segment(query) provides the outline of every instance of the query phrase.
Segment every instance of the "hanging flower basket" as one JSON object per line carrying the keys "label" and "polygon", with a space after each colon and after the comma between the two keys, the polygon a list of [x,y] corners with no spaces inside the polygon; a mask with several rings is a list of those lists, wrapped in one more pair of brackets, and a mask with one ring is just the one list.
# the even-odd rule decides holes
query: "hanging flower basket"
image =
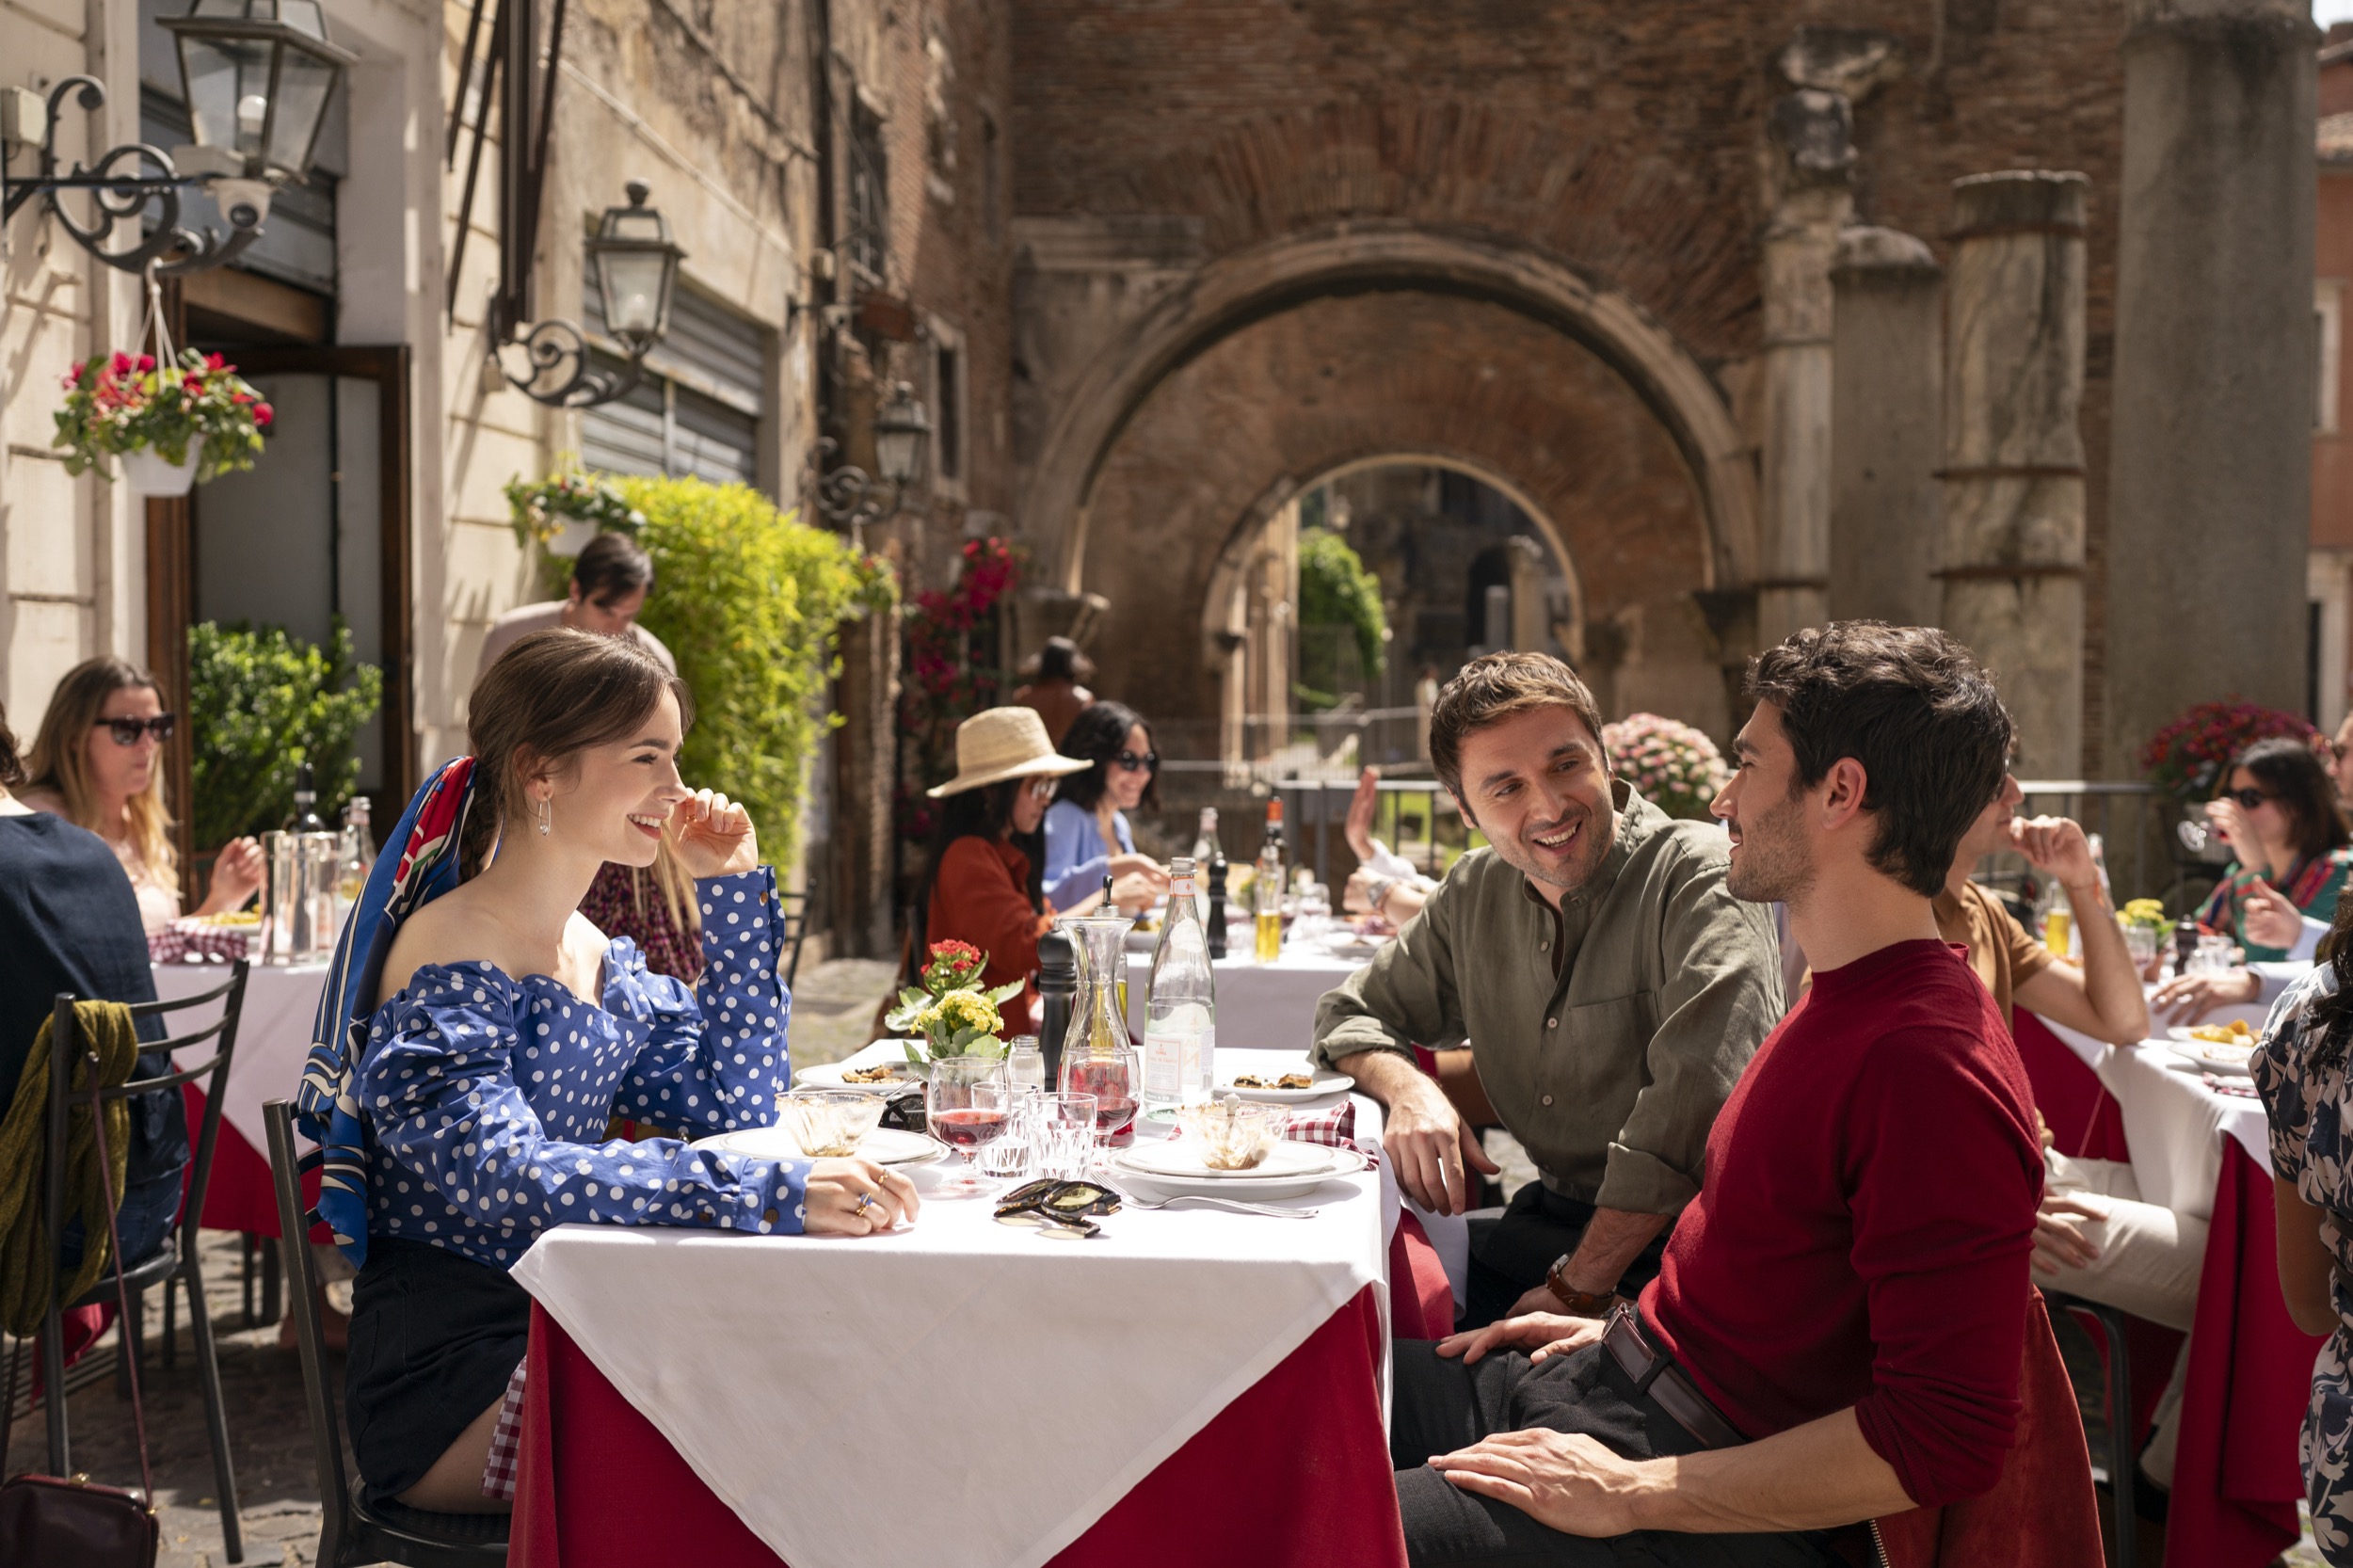
{"label": "hanging flower basket", "polygon": [[[272,407],[220,357],[187,349],[175,358],[120,352],[76,365],[65,381],[67,399],[56,414],[56,446],[63,449],[69,473],[95,471],[106,476],[110,456],[125,457],[126,479],[136,488],[149,495],[177,495],[225,472],[250,468],[273,419]],[[133,468],[133,456],[152,459]]]}
{"label": "hanging flower basket", "polygon": [[123,478],[135,491],[146,497],[169,499],[187,495],[195,481],[199,459],[193,453],[175,464],[151,448],[122,454],[120,459]]}

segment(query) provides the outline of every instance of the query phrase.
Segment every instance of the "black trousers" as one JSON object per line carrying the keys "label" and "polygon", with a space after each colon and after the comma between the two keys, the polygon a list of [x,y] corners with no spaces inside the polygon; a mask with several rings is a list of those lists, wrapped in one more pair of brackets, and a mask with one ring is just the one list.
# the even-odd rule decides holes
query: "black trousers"
{"label": "black trousers", "polygon": [[[1478,1328],[1510,1315],[1521,1296],[1544,1283],[1551,1265],[1562,1255],[1574,1252],[1593,1214],[1594,1205],[1549,1192],[1539,1180],[1525,1184],[1497,1219],[1470,1223],[1470,1265],[1464,1313],[1458,1319],[1458,1328]],[[1672,1227],[1658,1235],[1628,1266],[1618,1288],[1629,1297],[1657,1276]]]}
{"label": "black trousers", "polygon": [[366,1261],[355,1281],[345,1375],[346,1407],[352,1444],[368,1502],[379,1503],[414,1486],[473,1420],[501,1398],[526,1348],[531,1297],[507,1272],[425,1242],[371,1234]]}
{"label": "black trousers", "polygon": [[1537,1366],[1518,1352],[1490,1354],[1472,1366],[1438,1357],[1428,1341],[1398,1341],[1395,1346],[1391,1451],[1409,1560],[1417,1568],[1834,1568],[1841,1563],[1821,1533],[1737,1535],[1646,1531],[1600,1541],[1556,1532],[1511,1505],[1458,1490],[1426,1462],[1498,1432],[1542,1427],[1592,1436],[1618,1454],[1636,1459],[1673,1456],[1703,1448],[1647,1392],[1640,1393],[1599,1344]]}

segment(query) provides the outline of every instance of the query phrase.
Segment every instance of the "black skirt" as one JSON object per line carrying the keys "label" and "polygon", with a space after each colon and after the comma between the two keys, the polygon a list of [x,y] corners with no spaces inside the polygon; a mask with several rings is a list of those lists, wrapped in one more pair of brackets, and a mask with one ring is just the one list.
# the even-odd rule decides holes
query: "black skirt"
{"label": "black skirt", "polygon": [[366,1261],[355,1280],[346,1375],[346,1408],[353,1448],[368,1503],[380,1503],[413,1487],[469,1426],[500,1400],[526,1348],[531,1297],[506,1272],[427,1243],[371,1235]]}

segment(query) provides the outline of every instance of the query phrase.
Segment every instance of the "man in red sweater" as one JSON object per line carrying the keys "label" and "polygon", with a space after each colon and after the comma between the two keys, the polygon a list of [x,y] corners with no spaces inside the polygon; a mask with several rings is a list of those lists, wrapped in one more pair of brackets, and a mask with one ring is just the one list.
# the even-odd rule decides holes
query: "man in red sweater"
{"label": "man in red sweater", "polygon": [[1842,1526],[1987,1493],[2013,1444],[2041,1165],[2026,1078],[2002,1017],[1964,961],[1939,938],[1931,905],[1961,835],[2002,786],[2013,728],[1990,680],[1965,648],[1935,631],[1856,622],[1801,632],[1753,661],[1747,683],[1757,708],[1737,740],[1737,771],[1713,806],[1733,838],[1729,888],[1740,899],[1785,902],[1793,931],[1816,968],[1812,991],[1762,1045],[1713,1126],[1701,1194],[1684,1212],[1655,1284],[1609,1320],[1531,1314],[1438,1343],[1399,1345],[1392,1451],[1409,1552],[1414,1563],[1809,1565],[1836,1562],[1829,1538]]}

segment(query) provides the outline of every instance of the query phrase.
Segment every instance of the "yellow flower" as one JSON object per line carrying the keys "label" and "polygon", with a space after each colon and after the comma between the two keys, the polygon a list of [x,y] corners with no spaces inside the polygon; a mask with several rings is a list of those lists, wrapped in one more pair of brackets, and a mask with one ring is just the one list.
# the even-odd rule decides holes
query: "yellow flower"
{"label": "yellow flower", "polygon": [[992,1036],[1002,1029],[1002,1019],[997,1008],[984,995],[970,989],[955,989],[945,993],[917,1016],[915,1022],[928,1033],[936,1033],[951,1038],[968,1028]]}

